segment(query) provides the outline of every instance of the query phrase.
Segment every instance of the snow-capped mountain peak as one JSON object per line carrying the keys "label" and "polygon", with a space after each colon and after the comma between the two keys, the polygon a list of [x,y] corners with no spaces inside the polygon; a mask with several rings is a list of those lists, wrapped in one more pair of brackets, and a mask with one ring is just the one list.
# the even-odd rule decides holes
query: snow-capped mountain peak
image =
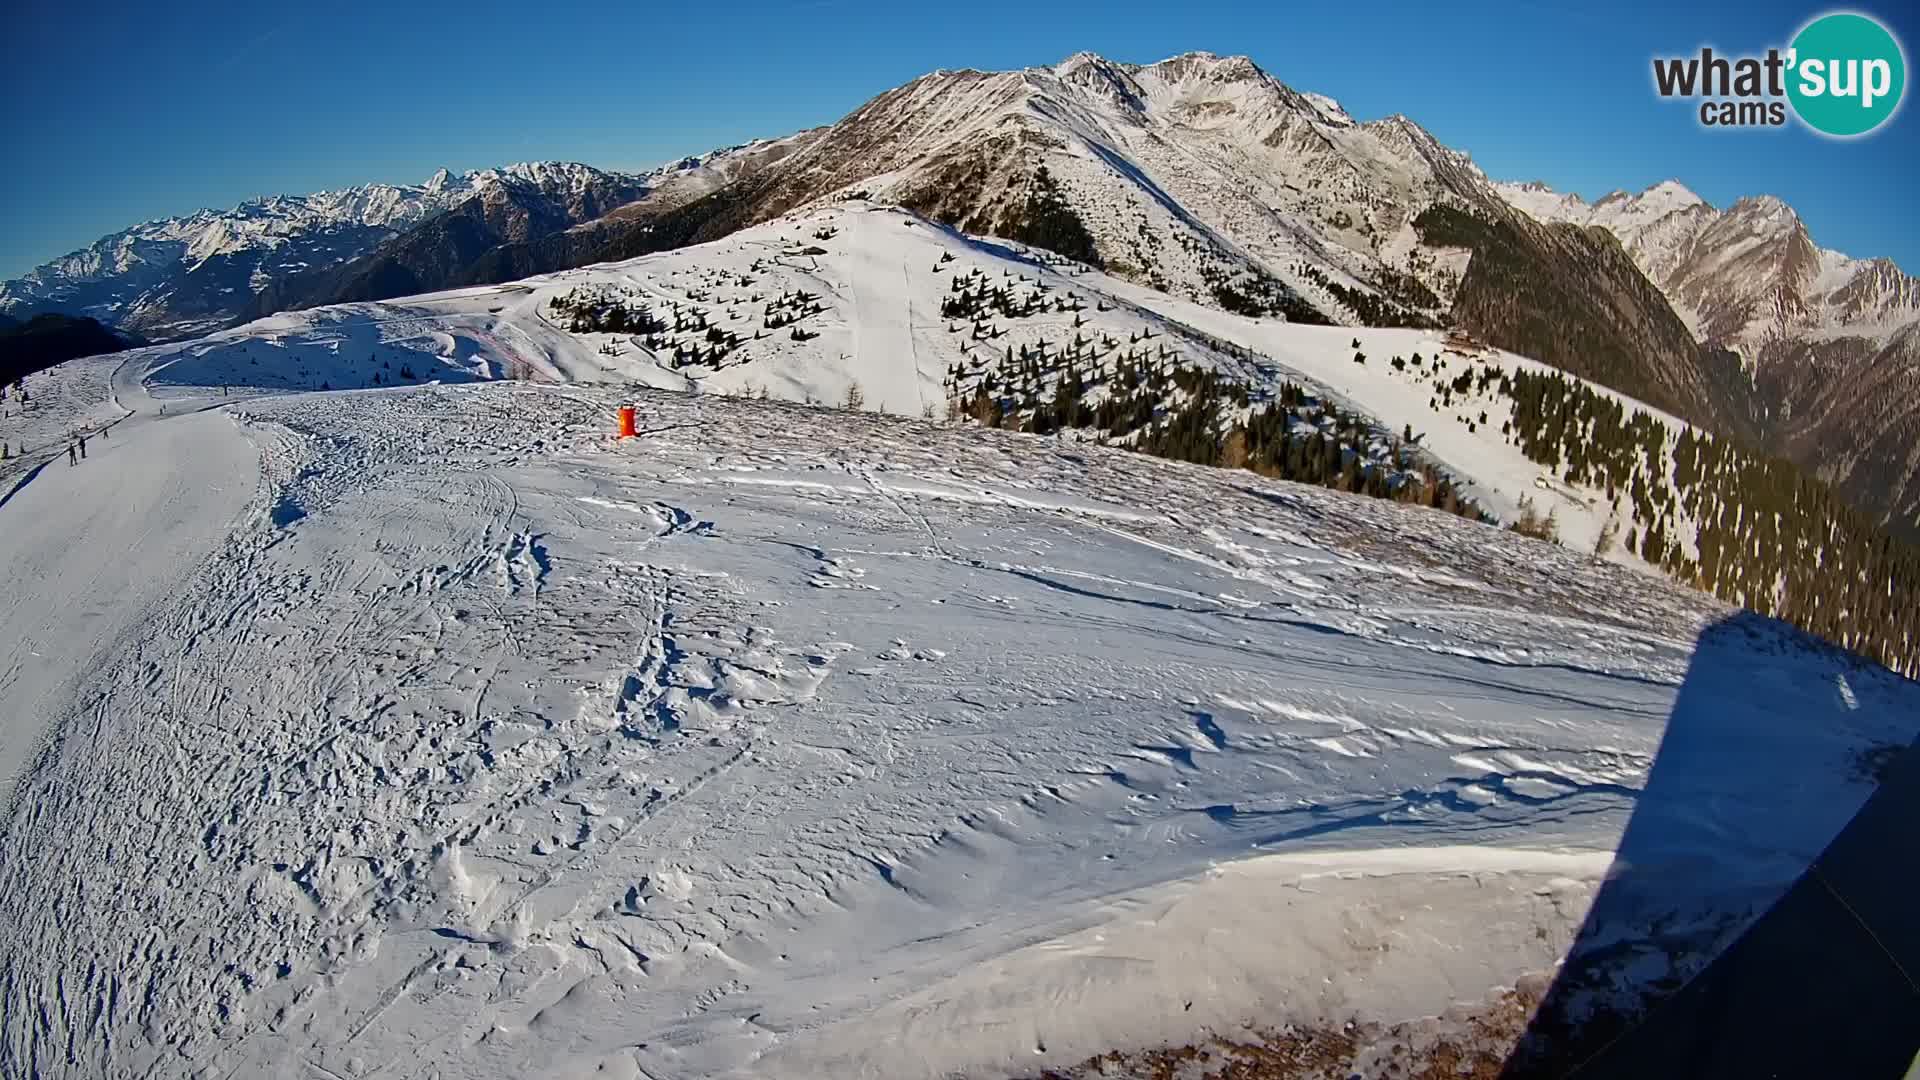
{"label": "snow-capped mountain peak", "polygon": [[1703,199],[1676,179],[1668,179],[1651,186],[1642,193],[1640,198],[1654,200],[1677,209],[1704,203]]}
{"label": "snow-capped mountain peak", "polygon": [[1785,228],[1798,223],[1798,215],[1790,206],[1777,196],[1764,194],[1739,198],[1726,211],[1727,216],[1743,218],[1758,227]]}
{"label": "snow-capped mountain peak", "polygon": [[1721,211],[1677,180],[1668,179],[1635,194],[1617,190],[1589,206],[1576,195],[1559,195],[1540,182],[1493,185],[1510,204],[1541,220],[1600,226],[1614,233],[1647,274],[1702,337],[1743,352],[1751,363],[1767,343],[1787,332],[1859,333],[1881,341],[1920,316],[1913,279],[1885,260],[1864,261],[1816,246],[1795,209],[1775,195],[1745,196]]}
{"label": "snow-capped mountain peak", "polygon": [[1188,81],[1197,79],[1219,83],[1255,80],[1270,80],[1269,76],[1245,55],[1222,56],[1208,51],[1190,51],[1163,60],[1146,67],[1169,82]]}
{"label": "snow-capped mountain peak", "polygon": [[1081,51],[1049,69],[1059,81],[1102,98],[1118,107],[1136,112],[1145,109],[1144,91],[1127,69],[1093,53]]}
{"label": "snow-capped mountain peak", "polygon": [[581,163],[554,161],[516,162],[502,167],[472,171],[462,175],[461,179],[468,188],[490,183],[532,184],[550,190],[563,191],[578,188],[607,174],[607,172]]}
{"label": "snow-capped mountain peak", "polygon": [[1052,66],[1051,70],[1063,77],[1069,76],[1079,70],[1092,67],[1111,67],[1110,62],[1097,53],[1089,51],[1079,51]]}
{"label": "snow-capped mountain peak", "polygon": [[1300,95],[1318,111],[1325,122],[1338,126],[1353,126],[1356,122],[1344,109],[1336,99],[1322,94],[1307,92]]}

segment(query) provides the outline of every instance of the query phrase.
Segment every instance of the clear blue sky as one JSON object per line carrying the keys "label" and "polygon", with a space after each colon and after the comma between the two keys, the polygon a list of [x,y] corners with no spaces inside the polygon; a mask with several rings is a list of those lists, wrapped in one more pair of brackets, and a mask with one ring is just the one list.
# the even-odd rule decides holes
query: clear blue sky
{"label": "clear blue sky", "polygon": [[[0,70],[7,163],[0,170],[0,277],[7,277],[133,223],[268,193],[294,193],[367,181],[419,182],[443,164],[456,170],[530,159],[572,159],[608,167],[639,167],[710,148],[833,121],[873,95],[936,67],[998,69],[1052,63],[1082,48],[1140,63],[1195,49],[1246,54],[1290,86],[1334,95],[1362,121],[1404,111],[1500,179],[1535,179],[1591,197],[1676,176],[1718,206],[1744,194],[1775,193],[1799,208],[1818,242],[1860,256],[1887,255],[1920,274],[1915,206],[1920,110],[1909,101],[1889,127],[1864,141],[1830,142],[1801,131],[1715,132],[1697,128],[1688,106],[1654,98],[1649,58],[1698,50],[1754,51],[1782,44],[1821,7],[1752,3],[1545,6],[1493,5],[1229,4],[1195,0],[1148,4],[982,0],[930,5],[822,0],[682,4],[333,1],[281,14],[231,0],[104,4],[89,0],[11,0],[0,20],[9,60]],[[1908,6],[1857,6],[1891,24],[1913,58],[1920,55],[1920,22]]]}

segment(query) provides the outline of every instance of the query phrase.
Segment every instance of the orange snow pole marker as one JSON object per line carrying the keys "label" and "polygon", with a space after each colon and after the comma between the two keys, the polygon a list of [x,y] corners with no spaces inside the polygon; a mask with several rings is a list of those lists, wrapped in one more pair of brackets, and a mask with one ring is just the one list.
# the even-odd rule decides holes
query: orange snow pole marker
{"label": "orange snow pole marker", "polygon": [[634,406],[621,406],[618,410],[618,438],[636,437],[635,414]]}

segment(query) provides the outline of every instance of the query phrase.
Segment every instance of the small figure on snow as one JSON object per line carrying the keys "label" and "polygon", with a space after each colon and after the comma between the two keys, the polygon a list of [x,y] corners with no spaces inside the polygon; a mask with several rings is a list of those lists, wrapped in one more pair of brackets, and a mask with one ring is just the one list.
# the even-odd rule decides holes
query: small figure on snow
{"label": "small figure on snow", "polygon": [[82,435],[78,439],[79,454],[80,458],[84,460],[87,456],[86,441],[86,437]]}
{"label": "small figure on snow", "polygon": [[69,446],[69,463],[70,467],[76,465],[78,458],[75,444],[70,441]]}

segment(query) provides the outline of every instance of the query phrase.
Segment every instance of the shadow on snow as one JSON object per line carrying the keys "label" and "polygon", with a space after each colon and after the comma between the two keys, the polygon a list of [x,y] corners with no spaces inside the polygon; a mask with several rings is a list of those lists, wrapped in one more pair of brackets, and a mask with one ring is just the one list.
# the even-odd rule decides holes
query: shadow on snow
{"label": "shadow on snow", "polygon": [[1828,648],[1772,619],[1741,611],[1702,632],[1659,748],[1608,873],[1560,970],[1501,1076],[1503,1080],[1561,1077],[1901,1076],[1920,1049],[1920,907],[1920,744],[1905,750],[1920,729],[1920,687],[1857,657]]}

